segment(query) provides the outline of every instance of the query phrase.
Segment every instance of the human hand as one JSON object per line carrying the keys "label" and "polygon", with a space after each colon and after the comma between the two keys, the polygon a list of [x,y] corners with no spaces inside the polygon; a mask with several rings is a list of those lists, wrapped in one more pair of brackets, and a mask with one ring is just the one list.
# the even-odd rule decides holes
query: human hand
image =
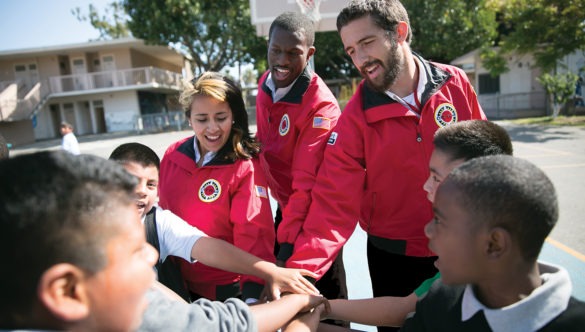
{"label": "human hand", "polygon": [[292,331],[296,332],[309,331],[317,331],[320,326],[320,321],[322,317],[327,310],[327,301],[320,304],[311,311],[297,314],[294,319],[287,323],[281,330],[284,332],[288,332]]}
{"label": "human hand", "polygon": [[280,298],[281,294],[286,292],[298,294],[304,294],[319,295],[318,289],[308,280],[303,276],[308,276],[316,279],[317,275],[307,270],[301,269],[295,269],[279,267],[275,267],[274,271],[271,275],[271,279],[266,283],[270,290],[270,295],[273,300]]}

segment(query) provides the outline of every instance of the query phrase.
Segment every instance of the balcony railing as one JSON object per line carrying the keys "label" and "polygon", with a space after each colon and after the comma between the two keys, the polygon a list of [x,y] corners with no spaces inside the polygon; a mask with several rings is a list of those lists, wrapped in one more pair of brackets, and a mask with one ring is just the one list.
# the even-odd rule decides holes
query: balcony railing
{"label": "balcony railing", "polygon": [[[32,117],[36,112],[40,110],[48,98],[55,94],[59,94],[81,92],[93,90],[144,86],[149,87],[165,88],[179,91],[182,85],[182,76],[177,73],[153,67],[143,67],[122,70],[90,73],[51,77],[45,81],[37,83],[26,95],[23,99],[19,99],[14,96],[0,97],[0,121],[9,121],[20,120]],[[5,86],[9,86],[8,82],[1,82]]]}
{"label": "balcony railing", "polygon": [[50,89],[51,93],[62,93],[89,90],[97,89],[120,88],[141,85],[153,85],[159,87],[165,87],[176,90],[180,90],[182,77],[180,74],[153,67],[144,67],[142,68],[137,68],[121,70],[62,76],[57,76],[49,78]]}

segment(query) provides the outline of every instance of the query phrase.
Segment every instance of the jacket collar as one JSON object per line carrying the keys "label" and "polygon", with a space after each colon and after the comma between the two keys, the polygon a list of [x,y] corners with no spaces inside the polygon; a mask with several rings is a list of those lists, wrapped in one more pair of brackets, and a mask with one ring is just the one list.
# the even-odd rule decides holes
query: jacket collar
{"label": "jacket collar", "polygon": [[[421,66],[420,70],[423,70],[427,78],[427,82],[421,95],[421,105],[425,105],[432,95],[438,91],[448,80],[452,75],[434,64],[424,59],[419,55],[413,52],[413,54],[420,62]],[[362,105],[364,111],[380,106],[390,104],[399,103],[384,93],[382,93],[371,89],[365,81],[362,82]],[[400,114],[402,117],[404,114]],[[404,112],[406,115],[407,111]]]}
{"label": "jacket collar", "polygon": [[[231,136],[227,143],[220,149],[212,160],[205,165],[208,166],[224,165],[233,164],[235,161],[234,155],[231,150]],[[192,136],[181,144],[177,149],[178,152],[185,156],[189,158],[192,163],[195,163],[195,152],[194,148],[195,140],[195,136]]]}

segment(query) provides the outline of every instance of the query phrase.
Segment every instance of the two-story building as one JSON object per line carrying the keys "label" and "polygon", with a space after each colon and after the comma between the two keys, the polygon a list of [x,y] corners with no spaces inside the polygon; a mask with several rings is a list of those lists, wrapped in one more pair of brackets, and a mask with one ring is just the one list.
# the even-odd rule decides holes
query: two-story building
{"label": "two-story building", "polygon": [[15,146],[40,140],[60,137],[59,125],[62,120],[73,124],[77,135],[95,134],[109,132],[137,130],[142,116],[155,113],[163,113],[180,109],[175,99],[181,89],[183,68],[189,68],[184,55],[170,47],[147,45],[141,40],[132,38],[119,39],[58,46],[15,50],[0,52],[0,132]]}

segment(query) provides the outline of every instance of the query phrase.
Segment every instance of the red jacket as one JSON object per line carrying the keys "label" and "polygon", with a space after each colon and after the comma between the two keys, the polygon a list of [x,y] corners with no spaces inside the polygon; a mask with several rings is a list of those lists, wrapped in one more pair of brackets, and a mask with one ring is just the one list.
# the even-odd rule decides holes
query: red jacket
{"label": "red jacket", "polygon": [[[257,159],[229,161],[222,158],[221,150],[209,164],[199,168],[194,161],[194,137],[189,137],[173,144],[167,149],[161,163],[159,188],[160,206],[170,210],[211,237],[222,239],[267,261],[274,262],[274,247],[275,235],[266,182],[262,171],[258,171],[258,163]],[[258,297],[264,283],[262,279],[250,276],[243,276],[210,267],[199,262],[192,264],[180,259],[183,276],[186,280],[190,290],[210,299],[215,299],[215,287],[241,281],[244,296]]]}
{"label": "red jacket", "polygon": [[[325,144],[341,113],[336,98],[320,77],[306,68],[286,95],[274,104],[271,92],[266,83],[268,72],[263,75],[260,80],[256,104],[257,114],[257,138],[262,144],[261,162],[267,176],[271,193],[283,210],[283,220],[277,228],[277,242],[288,244],[288,252],[284,260],[292,254],[292,247],[301,228],[310,204],[310,191],[314,184],[318,169],[322,161]],[[280,246],[285,250],[286,246]]]}
{"label": "red jacket", "polygon": [[477,97],[464,72],[456,67],[432,63],[419,58],[428,81],[421,95],[421,117],[385,94],[375,92],[362,82],[349,102],[328,142],[323,162],[312,192],[312,203],[301,233],[295,243],[294,253],[287,262],[287,267],[303,267],[323,276],[341,248],[352,234],[358,221],[373,242],[390,252],[411,256],[433,256],[428,247],[428,240],[424,234],[424,225],[433,217],[432,208],[422,187],[429,174],[428,164],[433,148],[433,135],[437,129],[452,122],[486,118],[477,101]]}

